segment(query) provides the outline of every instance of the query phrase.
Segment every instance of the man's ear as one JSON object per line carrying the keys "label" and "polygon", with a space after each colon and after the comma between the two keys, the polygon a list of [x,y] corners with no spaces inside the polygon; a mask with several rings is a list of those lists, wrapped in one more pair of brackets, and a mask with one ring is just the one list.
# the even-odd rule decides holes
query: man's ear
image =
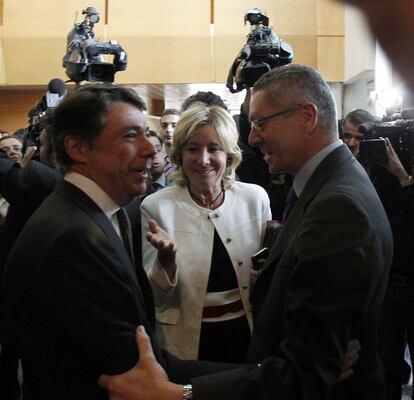
{"label": "man's ear", "polygon": [[78,136],[71,136],[65,136],[64,143],[65,149],[69,157],[75,162],[85,164],[87,160],[87,155],[90,148],[89,144],[85,140],[81,140]]}
{"label": "man's ear", "polygon": [[304,126],[305,129],[307,134],[312,135],[316,128],[318,123],[318,112],[319,114],[318,108],[314,103],[310,102],[307,102],[303,104],[302,114]]}

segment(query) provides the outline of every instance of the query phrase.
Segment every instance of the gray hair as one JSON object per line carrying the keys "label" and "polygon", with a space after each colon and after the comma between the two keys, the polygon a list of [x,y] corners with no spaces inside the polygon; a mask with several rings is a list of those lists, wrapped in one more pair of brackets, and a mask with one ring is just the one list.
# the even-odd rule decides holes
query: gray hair
{"label": "gray hair", "polygon": [[313,103],[317,107],[318,113],[318,124],[327,135],[337,135],[337,116],[335,100],[327,83],[317,71],[310,67],[297,64],[291,64],[274,69],[263,75],[255,84],[252,92],[265,91],[270,103],[287,108],[309,102]]}

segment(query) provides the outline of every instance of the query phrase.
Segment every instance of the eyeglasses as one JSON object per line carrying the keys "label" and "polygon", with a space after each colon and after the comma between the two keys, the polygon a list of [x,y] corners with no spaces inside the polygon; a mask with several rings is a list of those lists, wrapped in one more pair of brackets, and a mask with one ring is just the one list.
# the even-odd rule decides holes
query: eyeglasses
{"label": "eyeglasses", "polygon": [[288,109],[277,112],[266,117],[255,120],[250,121],[251,127],[256,130],[259,131],[263,131],[264,127],[260,125],[265,121],[285,114],[297,110],[303,106],[299,105]]}

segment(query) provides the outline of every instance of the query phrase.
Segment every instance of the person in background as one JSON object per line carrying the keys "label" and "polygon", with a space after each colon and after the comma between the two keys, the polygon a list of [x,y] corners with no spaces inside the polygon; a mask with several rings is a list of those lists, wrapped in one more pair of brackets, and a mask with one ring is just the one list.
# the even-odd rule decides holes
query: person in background
{"label": "person in background", "polygon": [[166,155],[163,148],[163,143],[161,138],[155,131],[149,130],[146,134],[149,142],[152,143],[155,149],[155,154],[152,160],[150,170],[150,180],[149,185],[147,189],[147,194],[153,193],[162,189],[166,186],[166,179],[164,174],[165,160]]}
{"label": "person in background", "polygon": [[[147,233],[148,240],[143,243],[143,264],[149,275],[155,299],[158,334],[166,349],[180,358],[232,362],[243,362],[251,335],[252,325],[249,300],[251,256],[260,249],[267,223],[271,218],[268,195],[260,186],[234,181],[235,171],[241,160],[241,154],[237,143],[238,135],[235,123],[229,113],[219,106],[209,107],[198,101],[182,113],[175,132],[171,155],[178,169],[173,175],[176,185],[146,197],[142,204],[142,219],[143,239]],[[162,244],[153,238],[160,228],[168,234],[168,238],[180,249],[177,253],[169,249],[165,250]]]}
{"label": "person in background", "polygon": [[[28,152],[24,158],[18,157],[11,160],[5,153],[0,151],[0,193],[8,203],[8,212],[2,227],[0,242],[0,283],[5,261],[17,238],[27,221],[43,201],[53,190],[61,175],[54,168],[49,136],[43,128],[39,138],[40,146],[40,162],[30,159],[34,152]],[[10,400],[18,399],[20,395],[20,387],[18,379],[18,355],[14,348],[12,339],[3,332],[0,341],[1,345],[0,362],[0,398]],[[45,123],[50,118],[51,112],[49,109],[41,123]],[[0,306],[3,307],[3,299],[0,295]],[[3,325],[3,315],[0,315],[0,321]]]}
{"label": "person in background", "polygon": [[171,161],[170,156],[174,133],[177,123],[180,117],[180,111],[173,108],[168,108],[170,109],[165,109],[161,116],[160,121],[160,130],[159,134],[163,143],[164,150],[166,154],[164,171],[164,175],[168,178],[171,173],[175,171],[175,165]]}
{"label": "person in background", "polygon": [[347,146],[352,153],[354,157],[358,158],[360,145],[361,141],[364,139],[364,135],[359,131],[359,125],[370,122],[375,122],[376,118],[368,112],[362,109],[356,109],[346,115],[342,122],[342,130],[341,139]]}
{"label": "person in background", "polygon": [[6,153],[7,157],[15,161],[15,162],[19,162],[21,161],[23,156],[22,151],[22,144],[20,140],[11,136],[4,136],[0,138],[0,150],[4,151]]}

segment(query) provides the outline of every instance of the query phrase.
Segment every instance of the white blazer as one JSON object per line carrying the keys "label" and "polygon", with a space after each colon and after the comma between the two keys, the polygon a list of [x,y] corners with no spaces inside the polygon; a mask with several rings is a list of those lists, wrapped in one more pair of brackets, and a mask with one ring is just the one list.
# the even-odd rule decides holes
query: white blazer
{"label": "white blazer", "polygon": [[[214,230],[216,230],[226,249],[234,267],[243,304],[251,329],[252,323],[249,299],[251,256],[260,249],[266,227],[266,222],[271,219],[271,215],[268,194],[259,186],[235,181],[234,186],[225,192],[225,199],[222,205],[214,211],[198,206],[190,197],[187,187],[173,186],[147,196],[141,204],[142,213],[143,265],[149,276],[155,300],[158,335],[164,347],[173,354],[184,359],[197,359],[202,316],[210,269],[213,248]],[[157,260],[157,251],[145,238],[150,218],[154,219],[169,235],[176,243],[178,248],[176,256],[177,271],[175,281],[171,282]]]}

